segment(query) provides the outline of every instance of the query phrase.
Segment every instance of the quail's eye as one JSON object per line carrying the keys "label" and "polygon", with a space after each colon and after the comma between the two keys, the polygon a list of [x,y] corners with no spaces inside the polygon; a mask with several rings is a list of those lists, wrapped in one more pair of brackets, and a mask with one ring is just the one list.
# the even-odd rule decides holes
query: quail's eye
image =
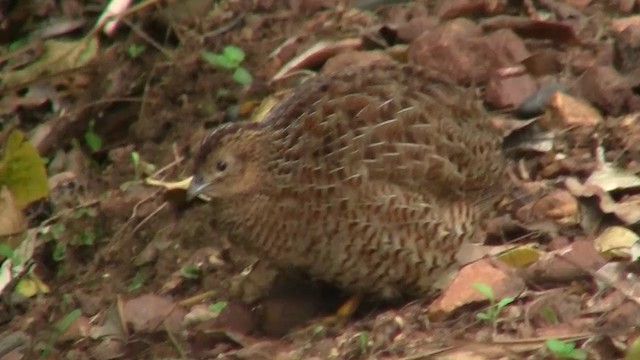
{"label": "quail's eye", "polygon": [[216,164],[216,169],[221,172],[226,170],[227,166],[227,163],[224,161],[217,161]]}

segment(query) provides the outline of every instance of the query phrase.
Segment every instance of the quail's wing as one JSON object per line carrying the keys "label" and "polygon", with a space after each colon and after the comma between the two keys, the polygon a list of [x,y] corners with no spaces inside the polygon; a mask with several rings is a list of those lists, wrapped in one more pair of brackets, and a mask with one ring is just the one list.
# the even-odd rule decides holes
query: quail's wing
{"label": "quail's wing", "polygon": [[473,98],[467,91],[455,86],[421,77],[422,73],[409,67],[389,66],[347,71],[332,77],[324,77],[312,80],[302,85],[269,115],[270,126],[279,134],[282,156],[281,160],[281,173],[302,186],[322,186],[333,188],[350,184],[358,185],[363,181],[380,181],[393,183],[414,191],[424,193],[462,194],[474,188],[489,186],[500,171],[501,161],[499,149],[499,138],[488,124],[483,112],[474,105]]}

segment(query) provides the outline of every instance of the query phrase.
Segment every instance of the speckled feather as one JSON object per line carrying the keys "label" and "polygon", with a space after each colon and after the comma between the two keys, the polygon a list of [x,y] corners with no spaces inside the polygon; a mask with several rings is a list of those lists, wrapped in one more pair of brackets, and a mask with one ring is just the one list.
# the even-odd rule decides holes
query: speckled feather
{"label": "speckled feather", "polygon": [[436,80],[415,67],[404,65],[375,65],[365,68],[350,68],[330,76],[320,76],[305,82],[273,109],[262,123],[243,122],[223,125],[213,131],[203,144],[195,162],[196,173],[205,178],[215,155],[228,148],[239,161],[249,164],[232,185],[233,191],[216,190],[215,217],[228,231],[231,239],[281,268],[296,268],[351,291],[389,298],[405,294],[422,295],[429,293],[434,282],[450,266],[461,243],[483,235],[478,220],[504,185],[504,160],[500,150],[501,138],[489,124],[485,112],[477,106],[470,91]]}

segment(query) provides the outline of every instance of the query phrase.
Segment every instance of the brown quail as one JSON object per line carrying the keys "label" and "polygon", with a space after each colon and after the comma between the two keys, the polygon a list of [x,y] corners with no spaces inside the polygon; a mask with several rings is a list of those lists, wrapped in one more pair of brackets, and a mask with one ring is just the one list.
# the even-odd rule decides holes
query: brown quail
{"label": "brown quail", "polygon": [[413,65],[378,65],[346,69],[337,73],[308,80],[272,109],[262,122],[237,122],[220,126],[205,139],[195,160],[195,174],[188,192],[189,198],[204,193],[213,199],[214,217],[227,231],[232,241],[282,269],[297,269],[349,291],[387,298],[405,295],[418,296],[428,294],[434,283],[455,260],[455,255],[461,243],[481,236],[480,219],[504,186],[504,161],[501,151],[501,138],[489,124],[486,113],[476,104],[470,91],[436,79]]}

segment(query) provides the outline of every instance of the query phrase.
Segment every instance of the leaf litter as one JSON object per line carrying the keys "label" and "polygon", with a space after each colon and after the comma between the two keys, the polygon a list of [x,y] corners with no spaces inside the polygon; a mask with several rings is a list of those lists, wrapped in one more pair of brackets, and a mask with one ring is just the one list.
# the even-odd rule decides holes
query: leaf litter
{"label": "leaf litter", "polygon": [[[29,0],[4,13],[8,31],[1,36],[0,86],[12,89],[0,96],[0,131],[4,152],[0,169],[0,233],[4,234],[0,283],[9,301],[1,305],[4,338],[27,336],[48,356],[89,356],[100,359],[159,357],[316,358],[364,359],[473,358],[576,356],[629,359],[637,349],[638,294],[632,283],[637,275],[640,149],[639,100],[629,65],[640,46],[630,29],[638,25],[633,4],[613,12],[586,1],[509,3],[501,1],[381,2],[364,9],[323,1],[229,1],[163,7],[150,0],[130,8],[129,2],[109,2],[120,16],[110,25],[79,4],[41,8],[39,16],[25,21]],[[512,172],[523,188],[499,209],[501,217],[483,244],[460,251],[461,269],[442,279],[440,296],[398,305],[364,304],[340,327],[312,326],[312,333],[295,331],[336,310],[343,296],[306,281],[296,282],[229,244],[225,236],[210,224],[205,206],[189,206],[184,200],[189,164],[197,143],[213,125],[242,118],[258,120],[304,75],[332,71],[348,64],[365,64],[372,60],[415,62],[478,89],[506,137],[505,146],[513,160]],[[86,27],[52,32],[33,59],[14,49],[25,43],[35,50],[38,39],[25,37],[44,16],[56,16],[71,24],[99,24],[92,30]],[[18,350],[0,345],[0,356],[30,359],[36,350],[25,345]],[[602,34],[612,35],[618,50],[615,57],[604,43]],[[121,36],[98,41],[96,29]],[[205,53],[227,55],[223,58],[209,56],[215,67],[202,58]],[[144,349],[135,346],[133,339],[143,339]]]}

